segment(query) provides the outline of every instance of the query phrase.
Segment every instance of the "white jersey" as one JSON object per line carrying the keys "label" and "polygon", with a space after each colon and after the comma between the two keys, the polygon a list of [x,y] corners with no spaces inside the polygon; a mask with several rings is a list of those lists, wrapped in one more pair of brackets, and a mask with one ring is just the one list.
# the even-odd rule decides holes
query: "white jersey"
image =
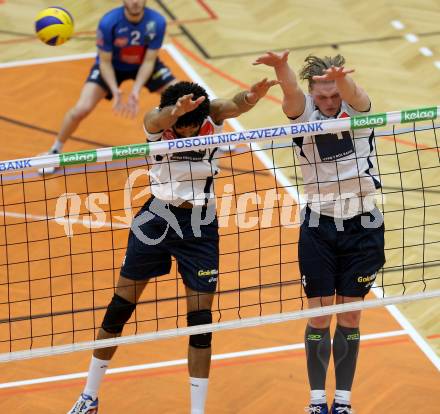
{"label": "white jersey", "polygon": [[[380,186],[379,176],[375,167],[375,154],[374,131],[368,128],[351,131],[344,131],[337,134],[307,135],[303,137],[294,139],[296,153],[301,168],[304,181],[304,191],[309,207],[317,213],[339,218],[349,218],[361,213],[373,210],[375,206],[374,195]],[[319,111],[310,95],[306,95],[306,101],[304,113],[291,122],[295,123],[329,119]],[[365,115],[370,112],[358,112],[345,102],[342,102],[340,111],[335,118],[350,117],[356,115]]]}
{"label": "white jersey", "polygon": [[[178,206],[184,201],[188,201],[195,205],[202,205],[214,201],[213,178],[220,171],[214,158],[216,148],[212,149],[205,149],[180,152],[167,155],[157,155],[150,157],[149,161],[153,165],[150,169],[150,179],[151,191],[154,196],[162,200]],[[209,116],[203,123],[198,134],[199,135],[209,135],[222,132],[223,125],[216,125]],[[159,133],[153,134],[147,132],[148,141],[168,140],[178,138],[173,129],[169,128]]]}

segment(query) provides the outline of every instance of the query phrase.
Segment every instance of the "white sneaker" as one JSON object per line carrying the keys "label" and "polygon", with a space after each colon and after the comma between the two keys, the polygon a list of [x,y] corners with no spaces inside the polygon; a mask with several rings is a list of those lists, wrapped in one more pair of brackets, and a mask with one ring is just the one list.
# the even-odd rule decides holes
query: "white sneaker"
{"label": "white sneaker", "polygon": [[97,414],[98,412],[98,398],[94,399],[90,396],[87,395],[83,393],[81,393],[81,394],[77,401],[70,411],[66,414]]}

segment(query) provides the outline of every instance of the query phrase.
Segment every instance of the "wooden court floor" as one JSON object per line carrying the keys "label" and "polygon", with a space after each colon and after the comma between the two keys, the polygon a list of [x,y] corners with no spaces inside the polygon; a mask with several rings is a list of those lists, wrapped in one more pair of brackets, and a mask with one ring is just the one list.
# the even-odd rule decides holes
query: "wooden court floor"
{"label": "wooden court floor", "polygon": [[[421,399],[427,407],[437,404],[438,371],[390,314],[384,308],[365,312],[362,331],[366,335],[380,334],[362,343],[354,400],[358,413],[401,412],[410,407],[420,406]],[[270,411],[277,413],[302,412],[308,398],[303,348],[279,352],[264,352],[258,355],[235,358],[228,356],[213,363],[207,413],[264,413]],[[8,98],[8,108],[1,108],[4,116],[49,129],[56,129],[56,120],[73,102],[62,97],[72,97],[84,78],[91,63],[90,58],[70,62],[52,63],[2,69],[2,91]],[[101,412],[118,413],[125,410],[136,413],[146,412],[163,413],[184,413],[188,404],[186,367],[177,361],[169,366],[109,375],[104,383],[101,394]],[[26,413],[32,406],[33,412],[65,412],[81,390],[84,379],[66,379],[61,381],[5,388],[0,388],[3,410]],[[214,354],[220,354],[301,343],[305,321],[296,322],[215,334]],[[0,376],[0,384],[86,371],[90,353],[82,352],[75,354],[6,364]],[[131,122],[112,116],[109,103],[103,103],[91,117],[85,121],[76,135],[108,145],[141,142],[140,119]],[[185,358],[186,339],[171,340],[121,347],[113,362],[113,368],[164,361],[172,361]],[[6,157],[10,159],[45,150],[53,138],[51,134],[43,133],[2,120],[3,137],[15,144],[8,147]],[[27,100],[15,97],[17,90],[12,79],[28,79]],[[57,77],[58,90],[64,90],[62,95],[47,89],[42,81],[50,73]],[[170,55],[164,53],[164,59],[181,78],[188,77]],[[91,147],[72,139],[65,150]],[[243,158],[242,164],[238,163],[234,168],[249,169],[249,159]],[[148,106],[154,104],[149,97],[144,97],[143,105]],[[330,390],[334,383],[330,370],[328,385]],[[71,74],[68,79],[61,75],[67,71]],[[57,105],[54,109],[52,103],[56,96]],[[47,115],[53,109],[58,112]],[[227,168],[227,160],[221,160]]]}
{"label": "wooden court floor", "polygon": [[[343,14],[346,24],[334,27],[330,41],[341,42],[340,51],[346,55],[358,70],[357,78],[374,99],[375,108],[382,111],[437,104],[439,79],[433,63],[438,52],[434,34],[440,14],[438,3],[434,1],[402,1],[399,5],[373,1],[368,3],[382,13],[367,13],[366,5],[336,0],[309,24],[310,6],[290,1],[269,1],[262,7],[251,1],[170,1],[164,2],[175,16],[176,22],[169,16],[168,38],[219,96],[231,96],[241,87],[271,73],[263,68],[253,68],[249,65],[260,50],[297,46],[290,60],[297,68],[307,53],[331,54],[336,52],[325,40],[327,35],[318,30],[325,16],[337,19]],[[408,411],[418,413],[439,405],[438,389],[439,373],[409,335],[385,309],[365,312],[362,329],[363,334],[377,335],[363,341],[353,400],[357,413],[396,413]],[[25,157],[46,150],[50,145],[64,113],[76,100],[91,61],[81,60],[0,69],[1,160]],[[207,413],[301,413],[308,399],[304,354],[301,348],[283,352],[264,351],[257,355],[235,358],[227,355],[213,362]],[[111,367],[120,367],[177,360],[161,367],[108,375],[101,392],[101,412],[110,413],[129,412],[187,413],[188,395],[186,367],[178,360],[186,356],[186,338],[121,347]],[[0,58],[2,62],[94,51],[93,30],[100,15],[121,2],[115,0],[59,4],[75,12],[79,37],[60,48],[48,48],[34,40],[29,24],[36,10],[53,3],[40,0],[33,2],[22,0],[19,5],[9,1],[0,3],[0,21],[4,29],[0,33]],[[4,412],[13,412],[60,413],[68,410],[82,388],[85,379],[70,378],[58,381],[0,387],[1,407]],[[143,141],[140,115],[135,121],[113,117],[109,103],[103,102],[90,118],[86,120],[66,147],[68,151]],[[304,321],[215,334],[214,355],[302,343]],[[6,364],[0,375],[0,384],[86,371],[90,353],[84,353]],[[433,349],[440,350],[438,300],[409,305],[401,308]],[[270,98],[261,103],[261,111],[244,115],[240,120],[246,128],[284,123],[279,106],[280,92],[274,90]],[[432,57],[421,58],[417,46],[397,37],[389,22],[397,17],[406,24],[405,33],[415,32],[434,53]],[[371,37],[372,21],[380,29],[374,34],[376,38],[396,37],[386,41],[342,44],[344,40],[359,40]],[[164,54],[165,59],[181,79],[188,76],[170,55]],[[156,104],[158,99],[144,94],[141,113]],[[248,169],[249,159],[243,156],[234,167]],[[203,48],[197,47],[183,29],[189,30]],[[278,255],[266,254],[269,263],[278,260]],[[328,389],[335,387],[330,370]],[[151,1],[153,7],[163,12],[159,2]],[[313,6],[322,10],[323,4],[317,1]],[[313,49],[305,46],[321,43]],[[243,25],[243,10],[247,13]]]}

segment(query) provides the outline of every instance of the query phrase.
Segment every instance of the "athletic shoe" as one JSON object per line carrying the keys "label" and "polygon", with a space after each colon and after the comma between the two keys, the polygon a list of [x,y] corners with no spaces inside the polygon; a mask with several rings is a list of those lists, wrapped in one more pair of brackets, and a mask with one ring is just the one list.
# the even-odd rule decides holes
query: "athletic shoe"
{"label": "athletic shoe", "polygon": [[329,414],[328,407],[326,403],[322,404],[310,404],[308,408],[307,406],[305,409],[305,412],[311,414]]}
{"label": "athletic shoe", "polygon": [[83,393],[82,393],[75,404],[72,408],[68,413],[69,414],[97,414],[98,412],[98,398],[94,399],[90,396]]}
{"label": "athletic shoe", "polygon": [[[47,167],[45,168],[40,168],[38,169],[38,173],[41,175],[46,175],[55,173],[56,167]],[[56,154],[58,154],[58,151],[52,150],[49,151],[38,155],[40,156]]]}
{"label": "athletic shoe", "polygon": [[351,405],[340,404],[335,402],[333,402],[331,409],[331,414],[354,414],[354,412],[351,407]]}

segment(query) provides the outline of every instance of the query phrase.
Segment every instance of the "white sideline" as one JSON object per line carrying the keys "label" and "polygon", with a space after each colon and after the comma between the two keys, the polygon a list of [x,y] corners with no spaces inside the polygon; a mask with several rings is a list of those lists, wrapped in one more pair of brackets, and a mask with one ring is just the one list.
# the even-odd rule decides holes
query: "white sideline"
{"label": "white sideline", "polygon": [[[428,359],[433,363],[436,368],[440,371],[440,358],[420,334],[409,321],[395,305],[389,305],[385,307],[390,313],[413,340],[418,346]],[[383,290],[375,285],[375,289],[372,289],[373,293],[379,298],[383,298]]]}
{"label": "white sideline", "polygon": [[[296,344],[274,347],[254,349],[250,350],[228,353],[213,355],[212,358],[213,361],[246,357],[258,355],[274,353],[304,349],[304,343],[296,343]],[[6,389],[33,385],[54,382],[83,378],[87,378],[87,372],[74,373],[62,375],[10,382],[0,384],[0,389]],[[106,374],[110,375],[144,370],[148,370],[183,365],[187,365],[187,359],[180,359],[147,364],[135,365],[109,369]],[[360,336],[362,341],[366,341],[407,335],[406,330],[398,330]]]}
{"label": "white sideline", "polygon": [[39,58],[32,59],[28,60],[15,61],[0,63],[0,69],[4,68],[8,68],[24,66],[41,64],[45,64],[57,62],[69,61],[85,59],[93,58],[96,56],[96,52],[92,53],[88,53],[69,55],[55,57]]}
{"label": "white sideline", "polygon": [[[59,224],[70,224],[75,225],[75,224],[88,226],[87,223],[91,223],[89,219],[84,218],[80,220],[71,219],[67,219],[60,217],[27,214],[10,212],[6,211],[0,211],[0,216],[18,218],[23,218],[29,220],[41,221],[52,220],[56,221]],[[93,227],[97,226],[98,227],[123,228],[129,228],[126,224],[111,222],[91,221]]]}

